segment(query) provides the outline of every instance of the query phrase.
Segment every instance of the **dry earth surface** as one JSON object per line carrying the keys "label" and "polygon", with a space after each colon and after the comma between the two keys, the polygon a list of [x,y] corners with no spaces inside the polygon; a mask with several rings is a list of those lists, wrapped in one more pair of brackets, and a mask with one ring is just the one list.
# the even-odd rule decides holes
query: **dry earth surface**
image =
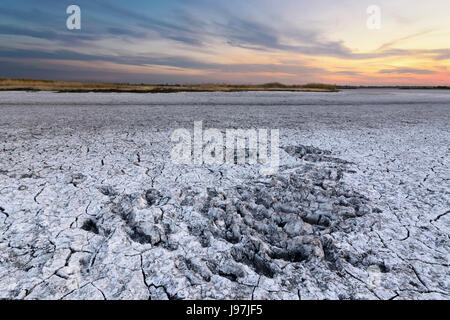
{"label": "dry earth surface", "polygon": [[[450,198],[449,194],[450,96],[448,91],[352,90],[335,93],[253,92],[243,93],[179,93],[173,94],[0,92],[0,298],[11,299],[408,299],[450,299]],[[267,177],[259,175],[259,165],[217,165],[185,166],[172,164],[170,136],[175,128],[192,129],[194,121],[202,121],[205,128],[280,128],[280,168],[278,174]]]}

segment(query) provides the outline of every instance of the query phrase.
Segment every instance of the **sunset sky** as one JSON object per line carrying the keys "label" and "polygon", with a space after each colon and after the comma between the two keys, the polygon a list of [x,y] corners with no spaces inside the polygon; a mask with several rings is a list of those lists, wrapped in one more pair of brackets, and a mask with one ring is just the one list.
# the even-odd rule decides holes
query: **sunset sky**
{"label": "sunset sky", "polygon": [[[66,80],[151,83],[261,83],[274,81],[300,84],[312,82],[371,85],[450,85],[450,0],[317,0],[313,1],[295,0],[95,0],[1,0],[0,5],[0,77]],[[71,3],[81,7],[81,30],[67,30],[66,25],[66,9]],[[367,7],[377,4],[381,9],[381,30],[372,30],[367,27]]]}

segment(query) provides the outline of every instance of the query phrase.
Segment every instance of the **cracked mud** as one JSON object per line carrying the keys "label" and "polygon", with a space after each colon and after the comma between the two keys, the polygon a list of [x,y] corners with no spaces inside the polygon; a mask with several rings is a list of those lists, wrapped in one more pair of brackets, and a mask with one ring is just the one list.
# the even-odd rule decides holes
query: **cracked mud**
{"label": "cracked mud", "polygon": [[[0,134],[1,138],[0,169],[0,298],[9,299],[450,299],[449,237],[450,225],[449,119],[450,95],[443,91],[356,90],[337,93],[257,93],[99,94],[75,94],[4,92],[0,94]],[[275,176],[261,176],[257,165],[217,165],[185,166],[172,164],[170,158],[170,135],[175,128],[192,128],[194,121],[204,121],[204,127],[225,128],[280,128],[280,170]]]}

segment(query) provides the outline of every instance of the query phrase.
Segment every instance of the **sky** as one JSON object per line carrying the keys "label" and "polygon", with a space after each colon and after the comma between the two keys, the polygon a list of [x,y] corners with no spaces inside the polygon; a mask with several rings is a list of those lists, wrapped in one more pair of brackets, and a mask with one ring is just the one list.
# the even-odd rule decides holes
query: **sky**
{"label": "sky", "polygon": [[[0,5],[0,78],[9,78],[116,82],[127,83],[228,83],[239,84],[277,82],[289,84],[322,83],[358,85],[450,85],[450,0],[307,0],[58,0],[1,0]],[[66,21],[69,16],[66,12],[68,5],[78,5],[81,9],[81,30],[67,30]],[[367,20],[375,17],[366,11],[373,4],[380,8],[380,29],[368,28]]]}

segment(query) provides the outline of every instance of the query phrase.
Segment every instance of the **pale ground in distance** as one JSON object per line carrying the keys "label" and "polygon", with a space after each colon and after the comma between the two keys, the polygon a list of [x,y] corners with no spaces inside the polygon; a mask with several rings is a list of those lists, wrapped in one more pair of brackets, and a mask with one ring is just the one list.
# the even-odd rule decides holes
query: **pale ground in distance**
{"label": "pale ground in distance", "polygon": [[[336,93],[282,93],[278,92],[153,94],[93,93],[89,94],[0,92],[0,299],[194,299],[450,299],[450,293],[450,197],[449,193],[450,91],[386,90],[355,90]],[[258,166],[178,166],[171,163],[169,136],[177,127],[192,130],[194,121],[202,121],[205,128],[279,128],[281,137],[281,168],[275,177],[258,176]]]}

